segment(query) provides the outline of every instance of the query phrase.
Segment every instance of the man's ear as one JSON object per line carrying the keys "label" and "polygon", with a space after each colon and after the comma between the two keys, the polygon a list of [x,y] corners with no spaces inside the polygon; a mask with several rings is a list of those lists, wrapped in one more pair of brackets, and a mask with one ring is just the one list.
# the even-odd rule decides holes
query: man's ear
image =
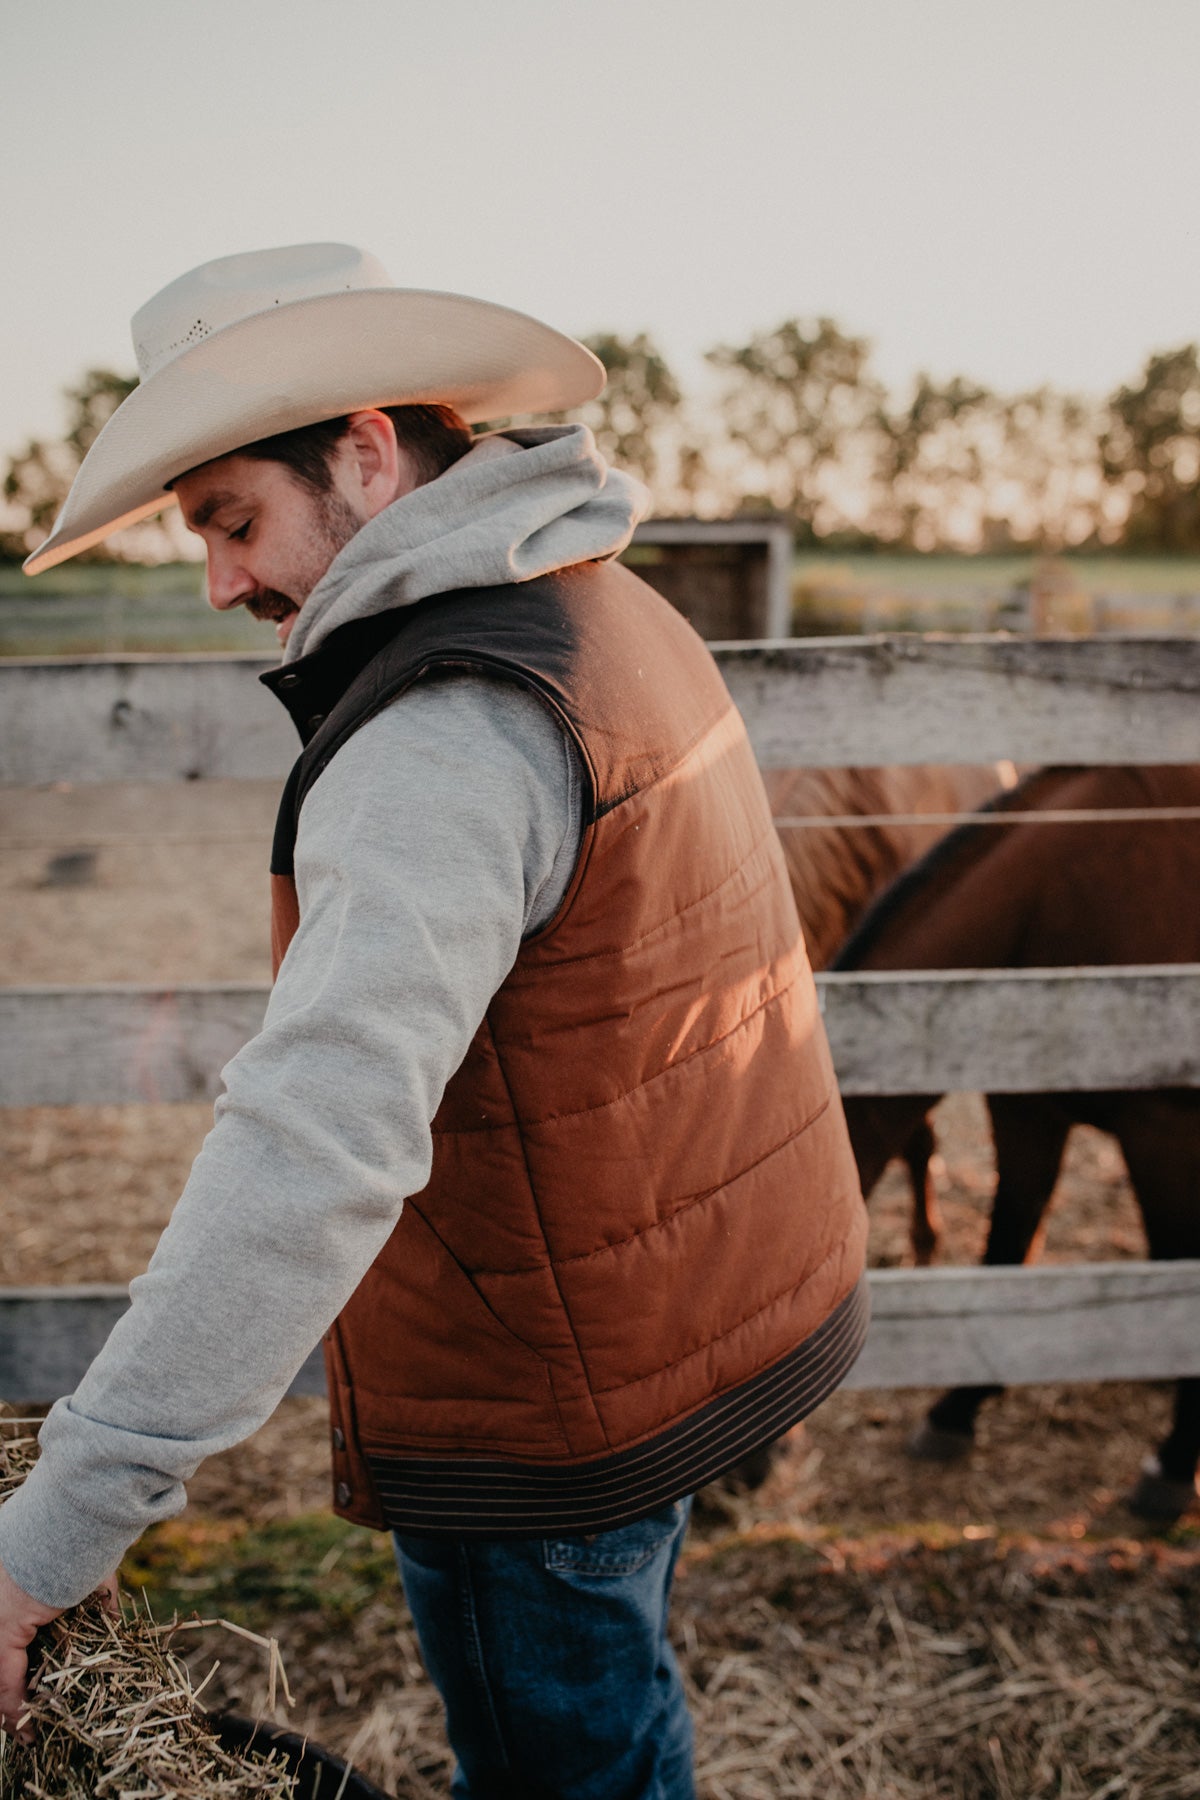
{"label": "man's ear", "polygon": [[349,427],[339,446],[342,453],[344,478],[352,485],[354,500],[359,502],[367,518],[372,518],[394,500],[419,486],[419,475],[412,457],[398,442],[392,421],[383,413],[372,408],[349,414]]}

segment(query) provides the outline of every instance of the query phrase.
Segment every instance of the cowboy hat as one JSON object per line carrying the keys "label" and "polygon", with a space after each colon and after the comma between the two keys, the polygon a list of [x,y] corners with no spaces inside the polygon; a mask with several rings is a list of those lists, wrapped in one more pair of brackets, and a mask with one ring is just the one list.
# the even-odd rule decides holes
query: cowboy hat
{"label": "cowboy hat", "polygon": [[425,402],[453,406],[467,422],[563,410],[596,396],[605,384],[604,366],[583,345],[526,315],[493,303],[449,293],[395,287],[377,258],[352,246],[320,242],[236,255],[201,265],[165,287],[135,314],[131,326],[141,381],[101,430],[81,465],[50,535],[23,564],[27,574],[39,573],[171,503],[170,483],[190,469],[259,439],[365,407]]}

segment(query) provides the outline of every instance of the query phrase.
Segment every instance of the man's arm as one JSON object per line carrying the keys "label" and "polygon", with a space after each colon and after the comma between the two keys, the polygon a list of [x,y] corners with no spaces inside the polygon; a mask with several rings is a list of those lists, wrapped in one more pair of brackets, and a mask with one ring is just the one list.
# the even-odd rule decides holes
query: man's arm
{"label": "man's arm", "polygon": [[543,705],[509,683],[462,677],[419,686],[355,735],[316,783],[303,808],[296,862],[302,921],[270,1001],[263,1032],[223,1071],[227,1089],[187,1186],[146,1273],[131,1284],[132,1305],[72,1397],[58,1402],[41,1430],[42,1455],[24,1486],[0,1510],[0,1560],[25,1593],[54,1609],[91,1592],[145,1527],[182,1509],[185,1481],[204,1457],[241,1441],[269,1416],[313,1345],[343,1306],[397,1223],[405,1197],[426,1184],[432,1156],[430,1121],[526,931],[545,921],[565,890],[578,849],[579,770],[573,746]]}

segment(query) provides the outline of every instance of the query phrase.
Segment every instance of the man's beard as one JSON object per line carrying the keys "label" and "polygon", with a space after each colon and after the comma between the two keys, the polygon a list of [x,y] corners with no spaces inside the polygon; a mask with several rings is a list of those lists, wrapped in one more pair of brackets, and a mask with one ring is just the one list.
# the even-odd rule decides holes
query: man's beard
{"label": "man's beard", "polygon": [[253,596],[247,599],[245,603],[248,610],[257,620],[279,622],[298,610],[295,602],[287,596],[275,590],[261,589]]}
{"label": "man's beard", "polygon": [[292,593],[262,587],[244,601],[247,609],[257,620],[279,623],[299,611],[338,553],[361,528],[364,522],[337,492],[319,494],[311,531],[305,542]]}

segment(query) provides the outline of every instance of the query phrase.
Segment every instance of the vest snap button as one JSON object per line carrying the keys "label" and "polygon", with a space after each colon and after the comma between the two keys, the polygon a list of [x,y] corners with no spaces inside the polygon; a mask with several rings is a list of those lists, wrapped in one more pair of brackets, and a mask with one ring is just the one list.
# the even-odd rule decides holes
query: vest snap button
{"label": "vest snap button", "polygon": [[352,1498],[352,1490],[346,1482],[339,1482],[335,1490],[335,1497],[338,1505],[342,1507],[348,1506]]}
{"label": "vest snap button", "polygon": [[344,1434],[339,1427],[334,1427],[332,1431],[332,1443],[334,1450],[339,1452],[344,1450],[346,1441]]}
{"label": "vest snap button", "polygon": [[322,713],[315,714],[306,721],[306,731],[315,732],[325,720],[326,715]]}
{"label": "vest snap button", "polygon": [[289,690],[296,687],[299,683],[301,678],[297,673],[290,671],[279,675],[277,682],[278,689]]}

